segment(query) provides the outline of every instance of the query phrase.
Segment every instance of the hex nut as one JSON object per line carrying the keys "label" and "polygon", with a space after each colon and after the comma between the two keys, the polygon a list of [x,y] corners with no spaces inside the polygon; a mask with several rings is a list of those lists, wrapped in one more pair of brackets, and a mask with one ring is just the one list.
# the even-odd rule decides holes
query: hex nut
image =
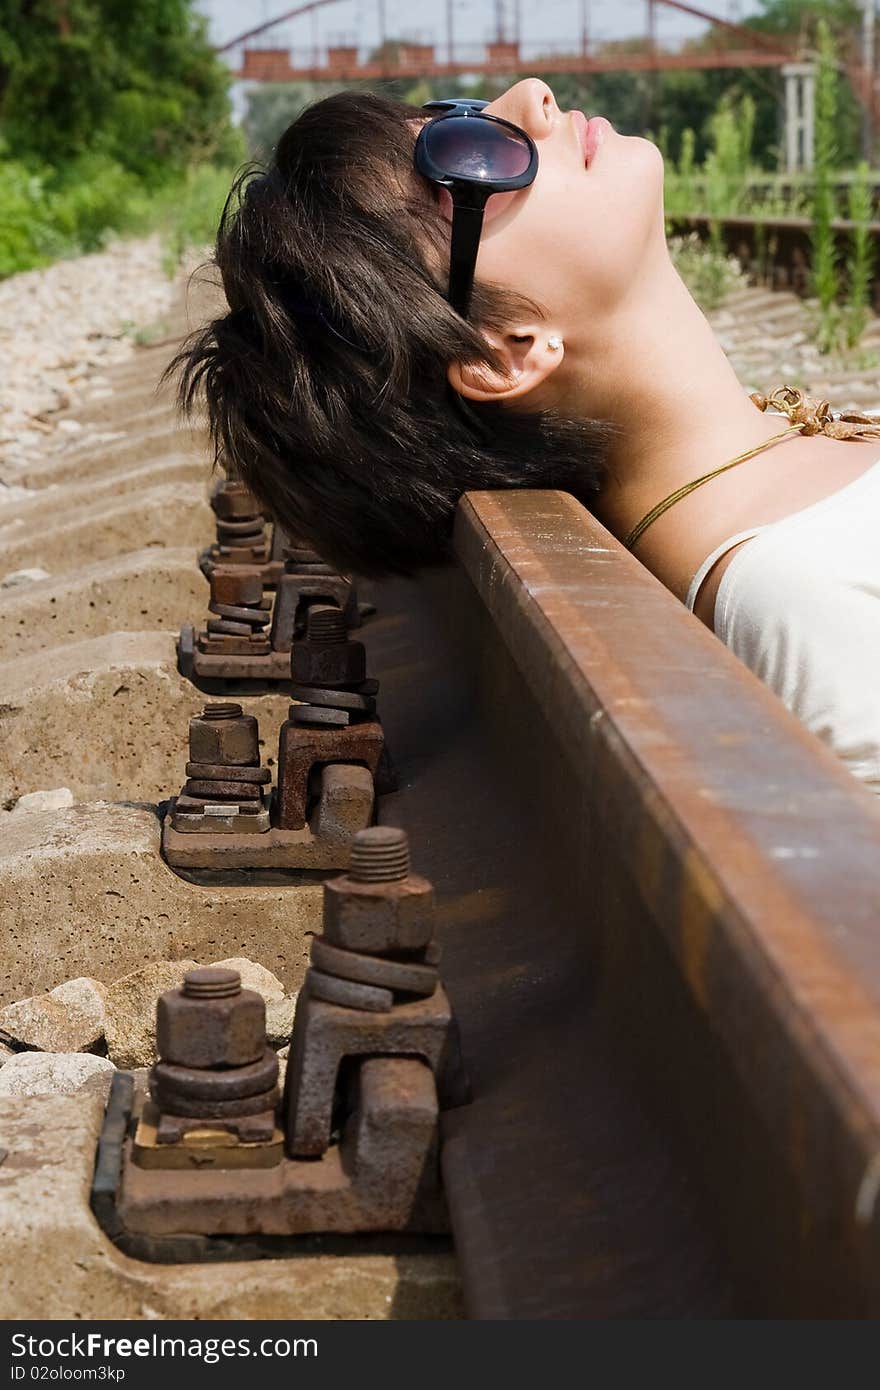
{"label": "hex nut", "polygon": [[258,721],[254,716],[242,715],[231,719],[207,720],[198,715],[192,718],[189,725],[189,760],[193,762],[224,764],[259,765],[260,759]]}
{"label": "hex nut", "polygon": [[241,483],[233,482],[225,482],[214,494],[211,499],[211,506],[216,516],[224,520],[240,520],[260,515],[261,510],[259,502],[251,491]]}
{"label": "hex nut", "polygon": [[294,642],[291,657],[292,681],[304,685],[323,687],[361,684],[366,678],[366,652],[363,644],[355,641],[331,644],[315,643],[305,640]]}
{"label": "hex nut", "polygon": [[428,880],[417,875],[390,882],[369,883],[359,882],[345,874],[325,882],[323,904],[323,938],[332,945],[369,954],[378,954],[390,951],[420,950],[428,944],[433,934],[435,907],[434,888]]}
{"label": "hex nut", "polygon": [[214,565],[210,579],[211,600],[219,604],[236,606],[260,604],[263,594],[262,572],[259,568],[244,565],[234,566]]}
{"label": "hex nut", "polygon": [[262,1058],[266,1045],[266,1008],[264,998],[254,990],[242,990],[234,995],[217,998],[195,998],[188,996],[181,988],[162,993],[157,1002],[157,1052],[162,1061],[180,1066],[198,1068],[235,1067],[250,1065]]}

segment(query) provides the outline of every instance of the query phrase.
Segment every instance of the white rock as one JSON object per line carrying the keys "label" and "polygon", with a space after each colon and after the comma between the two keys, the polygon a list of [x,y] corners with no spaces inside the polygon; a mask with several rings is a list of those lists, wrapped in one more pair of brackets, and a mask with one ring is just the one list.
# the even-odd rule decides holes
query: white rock
{"label": "white rock", "polygon": [[266,1017],[268,1043],[273,1046],[288,1043],[291,1034],[296,1007],[297,993],[267,1004]]}
{"label": "white rock", "polygon": [[83,1031],[88,1027],[93,1035],[93,1040],[87,1046],[91,1048],[103,1041],[106,1010],[106,987],[100,982],[89,977],[76,977],[63,983],[49,991],[48,997],[63,1006],[71,1016],[80,1020]]}
{"label": "white rock", "polygon": [[33,568],[17,570],[9,573],[0,581],[0,588],[9,588],[28,583],[40,581],[49,577],[49,572],[37,567]]}
{"label": "white rock", "polygon": [[50,1053],[71,1053],[85,1051],[95,1047],[104,1037],[105,988],[97,981],[84,977],[79,977],[54,988],[46,994],[27,998],[0,1009],[0,1031],[22,1044]]}
{"label": "white rock", "polygon": [[9,1058],[16,1055],[13,1050],[4,1044],[0,1042],[0,1067],[2,1067]]}
{"label": "white rock", "polygon": [[36,791],[24,794],[20,796],[12,809],[17,813],[60,810],[73,806],[74,802],[73,792],[68,788],[62,787],[56,789]]}
{"label": "white rock", "polygon": [[173,962],[164,961],[152,962],[116,980],[106,987],[105,1035],[108,1054],[115,1065],[128,1069],[151,1066],[156,1061],[155,1038],[156,1000],[161,993],[180,986],[186,971],[196,968],[197,962],[187,959]]}
{"label": "white rock", "polygon": [[0,1070],[0,1096],[33,1096],[49,1094],[71,1095],[83,1091],[105,1093],[115,1067],[108,1059],[91,1054],[23,1052],[8,1058]]}
{"label": "white rock", "polygon": [[132,357],[138,349],[128,336],[123,336],[124,325],[150,325],[166,316],[179,286],[163,272],[161,239],[154,235],[146,240],[117,241],[95,255],[60,261],[48,267],[12,276],[0,283],[0,352],[4,366],[0,375],[0,435],[16,442],[4,452],[4,471],[14,468],[25,474],[31,462],[43,462],[48,448],[59,449],[84,439],[89,433],[76,418],[49,422],[43,418],[61,409],[75,409],[85,401],[87,389],[109,385],[95,373]]}
{"label": "white rock", "polygon": [[32,500],[35,494],[33,490],[25,486],[14,484],[2,483],[0,486],[0,504],[7,503],[12,503],[25,500]]}

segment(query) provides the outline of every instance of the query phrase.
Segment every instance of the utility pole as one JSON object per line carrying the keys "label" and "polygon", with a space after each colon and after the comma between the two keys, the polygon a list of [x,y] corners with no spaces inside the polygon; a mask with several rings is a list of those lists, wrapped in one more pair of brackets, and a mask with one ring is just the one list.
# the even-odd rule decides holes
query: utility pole
{"label": "utility pole", "polygon": [[505,9],[504,0],[496,0],[496,40],[500,43],[504,43],[506,37],[505,30]]}
{"label": "utility pole", "polygon": [[863,0],[862,51],[862,68],[864,77],[862,127],[861,136],[861,151],[863,159],[873,165],[874,149],[875,56],[875,12],[876,0]]}

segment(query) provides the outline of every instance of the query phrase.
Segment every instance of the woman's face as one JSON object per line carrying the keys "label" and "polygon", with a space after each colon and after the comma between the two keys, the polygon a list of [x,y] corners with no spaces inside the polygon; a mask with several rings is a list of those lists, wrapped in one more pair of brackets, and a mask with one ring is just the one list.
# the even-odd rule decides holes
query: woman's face
{"label": "woman's face", "polygon": [[619,135],[607,121],[594,121],[590,132],[581,111],[561,112],[548,85],[536,78],[517,83],[485,109],[527,130],[538,148],[539,168],[533,185],[521,191],[494,195],[488,202],[476,269],[477,278],[523,294],[546,309],[548,321],[565,333],[587,317],[592,323],[612,313],[634,283],[649,251],[666,243],[663,210],[663,161],[659,149],[645,138]]}

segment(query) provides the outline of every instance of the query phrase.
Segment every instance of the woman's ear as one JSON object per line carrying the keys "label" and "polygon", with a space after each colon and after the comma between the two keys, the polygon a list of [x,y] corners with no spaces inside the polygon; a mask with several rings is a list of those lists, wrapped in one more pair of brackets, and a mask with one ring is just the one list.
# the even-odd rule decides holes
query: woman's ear
{"label": "woman's ear", "polygon": [[475,401],[502,401],[524,396],[547,380],[560,363],[564,355],[562,337],[545,325],[522,328],[517,333],[501,334],[487,332],[483,335],[501,361],[504,370],[495,370],[486,362],[472,363],[452,362],[447,373],[450,384],[459,395]]}

